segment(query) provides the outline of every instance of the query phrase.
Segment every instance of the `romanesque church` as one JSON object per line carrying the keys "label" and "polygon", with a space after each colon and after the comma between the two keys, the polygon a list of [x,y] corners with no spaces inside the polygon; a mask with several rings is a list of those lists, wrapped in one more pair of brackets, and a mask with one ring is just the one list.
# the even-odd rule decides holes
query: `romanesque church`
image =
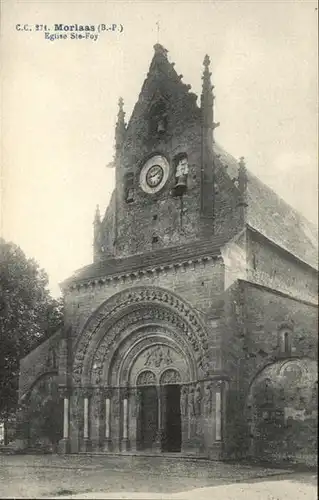
{"label": "romanesque church", "polygon": [[317,236],[313,226],[250,172],[243,158],[236,160],[215,141],[214,99],[209,56],[204,57],[200,100],[182,80],[163,45],[156,44],[150,67],[129,121],[125,122],[124,104],[120,98],[115,135],[114,167],[116,185],[104,217],[97,210],[94,221],[93,263],[79,270],[61,285],[65,303],[64,327],[21,361],[20,384],[21,420],[29,430],[24,437],[26,447],[43,440],[28,416],[33,405],[42,406],[44,415],[51,416],[44,408],[49,399],[56,398],[55,436],[61,453],[171,454],[216,459],[246,457],[274,461],[314,463],[317,446]]}

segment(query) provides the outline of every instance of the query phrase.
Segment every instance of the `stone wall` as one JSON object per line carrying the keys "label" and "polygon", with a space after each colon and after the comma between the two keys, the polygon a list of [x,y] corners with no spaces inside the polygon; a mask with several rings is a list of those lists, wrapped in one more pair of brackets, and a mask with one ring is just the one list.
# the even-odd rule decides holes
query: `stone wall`
{"label": "stone wall", "polygon": [[[213,259],[207,262],[200,263],[184,268],[174,268],[162,271],[155,275],[141,275],[140,277],[125,281],[121,280],[114,280],[108,285],[104,283],[100,285],[92,286],[82,286],[78,289],[68,291],[65,295],[65,317],[66,327],[72,327],[72,335],[75,340],[83,328],[86,322],[92,314],[108,299],[112,296],[121,291],[136,286],[155,286],[167,289],[179,295],[193,307],[205,318],[218,318],[221,314],[220,294],[224,287],[224,269],[222,261]],[[213,328],[216,330],[216,323]]]}
{"label": "stone wall", "polygon": [[248,280],[283,292],[291,296],[314,303],[318,302],[318,276],[317,271],[297,260],[286,251],[274,245],[258,233],[247,230],[247,278]]}
{"label": "stone wall", "polygon": [[[244,417],[244,413],[248,398],[250,385],[258,374],[267,366],[282,360],[299,359],[317,359],[317,309],[314,305],[294,299],[285,294],[274,291],[268,288],[243,281],[239,281],[230,288],[225,295],[225,332],[223,338],[223,356],[224,366],[231,378],[228,402],[227,417],[227,439],[226,448],[229,455],[239,456],[249,454],[249,426]],[[305,446],[308,444],[309,434],[305,438]],[[282,449],[278,440],[278,450]],[[287,342],[283,341],[286,335]]]}
{"label": "stone wall", "polygon": [[317,452],[318,402],[318,367],[316,361],[312,361],[307,358],[294,358],[279,361],[267,366],[254,380],[250,388],[246,410],[246,416],[249,423],[250,435],[250,448],[249,452],[251,456],[270,461],[284,461],[308,463],[314,465]]}

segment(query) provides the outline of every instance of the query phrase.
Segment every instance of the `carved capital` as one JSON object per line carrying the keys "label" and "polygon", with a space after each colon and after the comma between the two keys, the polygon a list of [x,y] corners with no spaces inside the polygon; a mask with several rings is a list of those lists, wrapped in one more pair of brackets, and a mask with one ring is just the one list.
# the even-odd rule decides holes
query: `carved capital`
{"label": "carved capital", "polygon": [[71,391],[69,387],[63,386],[59,386],[58,390],[60,395],[63,399],[69,398],[71,394]]}
{"label": "carved capital", "polygon": [[122,387],[121,390],[121,398],[124,399],[128,399],[129,397],[130,392],[130,388],[128,387]]}
{"label": "carved capital", "polygon": [[93,391],[92,387],[84,387],[86,388],[82,388],[82,396],[85,398],[89,398],[93,395]]}
{"label": "carved capital", "polygon": [[113,394],[113,388],[111,387],[108,387],[104,388],[104,395],[105,399],[111,399]]}
{"label": "carved capital", "polygon": [[102,387],[95,387],[94,389],[93,387],[93,392],[94,396],[98,397],[103,395],[104,393],[104,388]]}

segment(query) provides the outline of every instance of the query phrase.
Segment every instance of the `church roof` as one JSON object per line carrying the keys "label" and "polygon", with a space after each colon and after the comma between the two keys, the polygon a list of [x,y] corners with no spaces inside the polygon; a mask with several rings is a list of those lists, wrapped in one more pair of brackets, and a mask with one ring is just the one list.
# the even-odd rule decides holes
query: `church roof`
{"label": "church roof", "polygon": [[63,287],[69,284],[92,279],[96,279],[100,277],[121,274],[138,272],[141,268],[145,269],[149,268],[164,267],[173,265],[177,263],[186,262],[196,257],[198,258],[206,256],[217,257],[221,255],[221,248],[226,244],[229,239],[227,235],[217,235],[207,240],[194,242],[186,245],[164,248],[157,250],[121,258],[110,258],[84,267],[75,272],[73,276],[62,283]]}
{"label": "church roof", "polygon": [[[297,211],[287,203],[269,187],[247,169],[248,184],[247,185],[247,224],[252,228],[274,243],[292,254],[302,261],[313,267],[318,268],[318,232],[316,227]],[[238,178],[238,162],[234,157],[225,151],[222,147],[215,143],[214,150],[219,159],[221,165],[227,172],[231,178]]]}

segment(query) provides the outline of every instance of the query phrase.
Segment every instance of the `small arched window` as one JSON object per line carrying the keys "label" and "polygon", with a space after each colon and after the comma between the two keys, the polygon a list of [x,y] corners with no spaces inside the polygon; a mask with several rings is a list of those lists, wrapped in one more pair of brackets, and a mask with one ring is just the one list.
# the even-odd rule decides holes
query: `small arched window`
{"label": "small arched window", "polygon": [[291,331],[287,329],[283,329],[279,331],[279,342],[280,352],[285,354],[289,354],[291,350]]}
{"label": "small arched window", "polygon": [[149,116],[150,124],[150,135],[160,135],[166,132],[167,128],[167,114],[166,105],[163,99],[160,99],[152,105]]}

